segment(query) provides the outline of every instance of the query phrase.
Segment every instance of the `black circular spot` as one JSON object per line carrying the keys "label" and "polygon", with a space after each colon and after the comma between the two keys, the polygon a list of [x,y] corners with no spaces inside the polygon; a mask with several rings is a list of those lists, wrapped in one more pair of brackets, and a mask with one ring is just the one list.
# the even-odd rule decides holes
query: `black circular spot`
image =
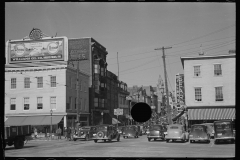
{"label": "black circular spot", "polygon": [[132,117],[135,121],[140,123],[148,121],[151,117],[152,111],[151,112],[151,107],[147,104],[142,102],[138,102],[140,103],[136,103],[132,108],[131,111],[131,115]]}

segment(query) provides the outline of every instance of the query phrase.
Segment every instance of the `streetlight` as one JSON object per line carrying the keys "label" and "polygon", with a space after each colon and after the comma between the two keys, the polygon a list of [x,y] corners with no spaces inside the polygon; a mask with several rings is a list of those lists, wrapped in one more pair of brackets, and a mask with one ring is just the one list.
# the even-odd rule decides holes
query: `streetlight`
{"label": "streetlight", "polygon": [[50,133],[51,139],[52,141],[52,116],[53,110],[51,108],[50,112],[51,116],[51,125],[50,132],[51,134]]}
{"label": "streetlight", "polygon": [[102,125],[103,123],[103,112],[101,112],[102,120]]}

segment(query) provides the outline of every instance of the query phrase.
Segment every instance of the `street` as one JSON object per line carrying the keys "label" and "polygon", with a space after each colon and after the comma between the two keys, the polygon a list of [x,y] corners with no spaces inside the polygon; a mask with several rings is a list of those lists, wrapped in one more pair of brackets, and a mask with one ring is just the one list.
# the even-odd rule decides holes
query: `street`
{"label": "street", "polygon": [[209,144],[203,142],[197,143],[193,143],[187,142],[183,143],[179,141],[167,143],[164,141],[160,140],[148,142],[146,134],[137,138],[131,138],[125,139],[121,136],[120,143],[115,140],[111,142],[107,142],[99,141],[95,144],[93,140],[87,141],[80,140],[76,141],[59,140],[45,141],[28,141],[24,148],[20,149],[15,149],[14,146],[7,146],[5,152],[5,157],[206,157],[204,158],[213,157],[226,157],[230,158],[235,157],[235,144],[225,143],[215,145],[212,140]]}

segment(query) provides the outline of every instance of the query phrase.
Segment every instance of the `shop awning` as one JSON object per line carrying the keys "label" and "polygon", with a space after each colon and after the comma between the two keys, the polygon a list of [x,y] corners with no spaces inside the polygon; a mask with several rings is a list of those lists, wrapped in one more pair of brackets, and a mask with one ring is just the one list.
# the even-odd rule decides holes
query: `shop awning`
{"label": "shop awning", "polygon": [[112,118],[112,119],[112,124],[113,124],[122,123],[117,120],[118,119]]}
{"label": "shop awning", "polygon": [[205,108],[203,109],[188,109],[188,120],[211,120],[228,119],[235,119],[235,108],[211,108],[207,109]]}
{"label": "shop awning", "polygon": [[51,121],[51,116],[46,116],[46,115],[44,116],[16,116],[8,117],[8,118],[5,122],[5,126],[14,126],[31,125],[49,125],[53,124],[51,125],[58,124],[60,122],[63,117],[63,115],[53,116],[52,117],[52,124]]}

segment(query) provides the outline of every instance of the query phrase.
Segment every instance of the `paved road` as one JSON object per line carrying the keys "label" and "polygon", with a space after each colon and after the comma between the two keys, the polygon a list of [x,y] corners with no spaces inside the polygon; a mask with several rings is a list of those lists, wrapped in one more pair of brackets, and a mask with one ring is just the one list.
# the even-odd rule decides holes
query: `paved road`
{"label": "paved road", "polygon": [[92,141],[81,141],[83,140],[75,141],[58,140],[50,141],[30,141],[26,144],[24,148],[20,149],[16,149],[12,146],[7,146],[5,152],[5,157],[235,157],[235,144],[227,144],[229,143],[219,144],[215,145],[212,140],[210,144],[204,143],[191,143],[172,142],[168,143],[160,140],[148,142],[146,135],[143,135],[138,138],[134,138],[124,139],[121,136],[120,142],[114,141],[110,142],[106,142],[100,141],[97,144]]}

